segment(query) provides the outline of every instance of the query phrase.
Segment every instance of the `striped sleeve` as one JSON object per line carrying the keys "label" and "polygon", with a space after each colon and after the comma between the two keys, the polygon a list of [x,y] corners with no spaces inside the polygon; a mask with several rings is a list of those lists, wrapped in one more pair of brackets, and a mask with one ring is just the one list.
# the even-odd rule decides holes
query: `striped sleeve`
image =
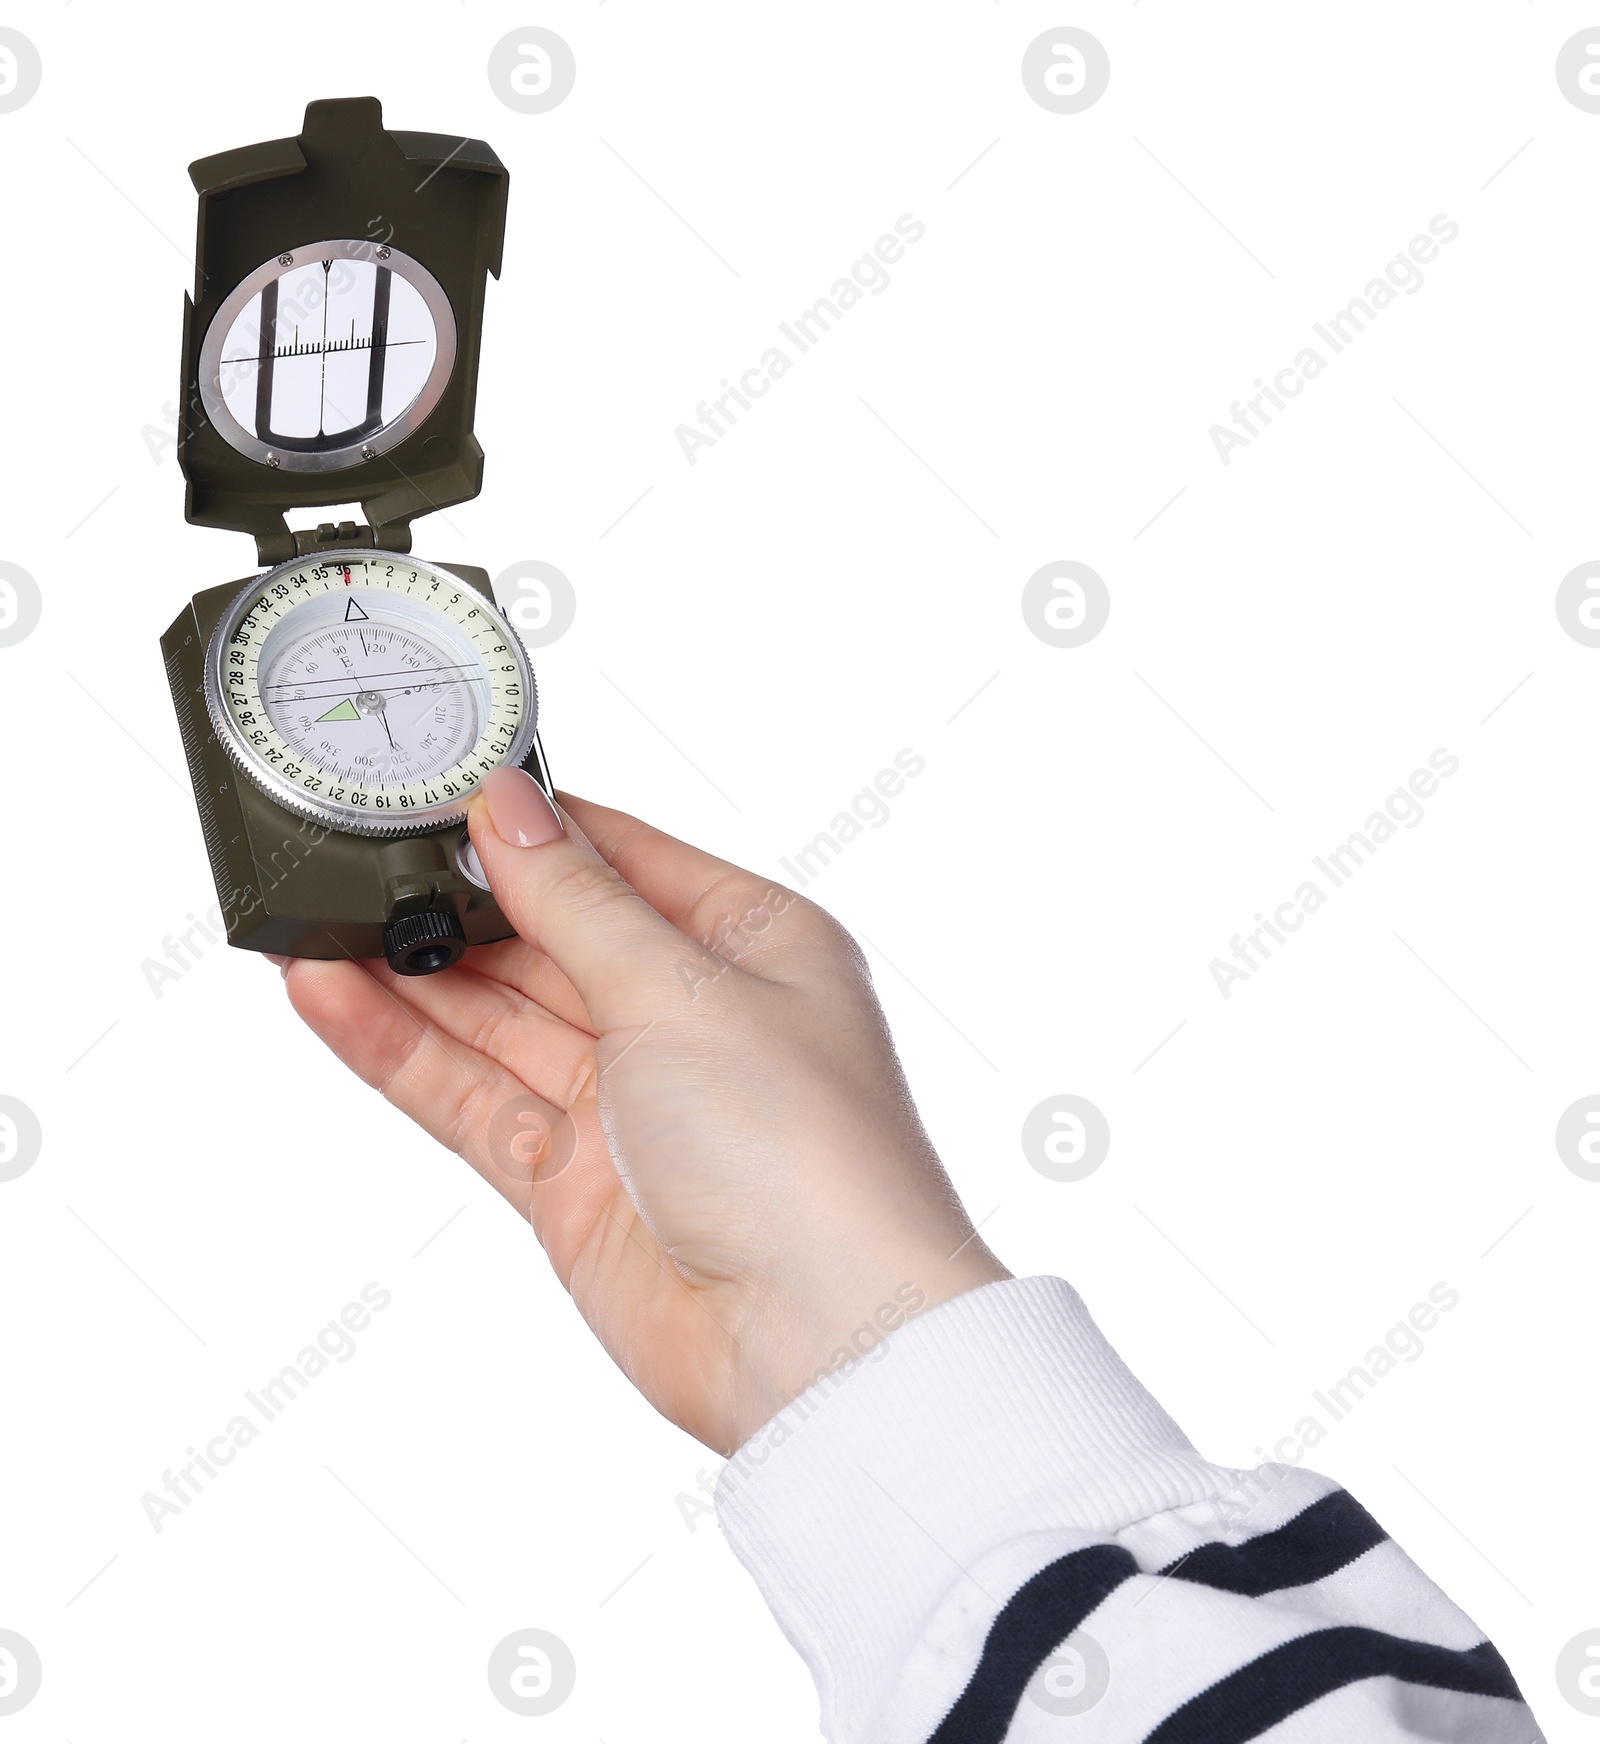
{"label": "striped sleeve", "polygon": [[1401,1744],[1541,1744],[1542,1736],[1502,1657],[1353,1498],[1331,1481],[1296,1466],[1237,1471],[1204,1461],[1110,1349],[1075,1292],[1059,1279],[1031,1278],[986,1286],[911,1321],[865,1357],[818,1383],[760,1431],[723,1469],[716,1498],[723,1530],[817,1681],[825,1736],[844,1744],[1213,1744]]}

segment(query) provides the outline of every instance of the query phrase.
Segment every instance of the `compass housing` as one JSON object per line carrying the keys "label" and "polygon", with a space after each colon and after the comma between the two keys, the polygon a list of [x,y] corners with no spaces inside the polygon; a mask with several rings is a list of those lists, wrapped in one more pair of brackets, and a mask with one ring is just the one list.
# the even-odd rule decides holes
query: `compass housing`
{"label": "compass housing", "polygon": [[[195,294],[186,300],[178,455],[187,484],[186,516],[191,522],[250,533],[265,567],[336,543],[409,552],[413,517],[473,497],[481,488],[484,456],[472,430],[487,275],[500,273],[508,173],[486,143],[444,135],[385,130],[379,100],[362,97],[310,102],[299,137],[246,146],[197,161],[189,170],[199,197]],[[308,294],[297,325],[271,303],[256,323],[262,381],[311,366],[349,371],[364,364],[381,385],[389,289],[419,297],[433,326],[433,366],[420,392],[392,416],[355,402],[346,416],[352,437],[292,445],[270,439],[272,408],[264,395],[259,420],[230,408],[220,366],[241,369],[256,359],[225,358],[223,345],[240,311],[286,276],[319,262],[381,286],[378,295],[347,283],[337,332],[319,331],[314,317],[328,305]],[[289,511],[360,501],[368,523],[292,532],[285,517]],[[360,333],[344,334],[344,309],[367,297]]]}
{"label": "compass housing", "polygon": [[[184,607],[162,638],[162,649],[217,896],[213,918],[221,920],[231,946],[310,959],[385,958],[401,973],[417,973],[446,964],[412,965],[389,949],[399,923],[425,913],[450,917],[468,946],[506,939],[515,931],[473,870],[464,823],[454,822],[383,838],[350,833],[287,808],[244,772],[213,730],[206,694],[206,655],[222,619],[244,591],[259,588],[259,575],[204,590]],[[456,564],[435,564],[484,598],[490,599],[490,580],[482,569]],[[536,733],[520,766],[550,794],[553,788]]]}

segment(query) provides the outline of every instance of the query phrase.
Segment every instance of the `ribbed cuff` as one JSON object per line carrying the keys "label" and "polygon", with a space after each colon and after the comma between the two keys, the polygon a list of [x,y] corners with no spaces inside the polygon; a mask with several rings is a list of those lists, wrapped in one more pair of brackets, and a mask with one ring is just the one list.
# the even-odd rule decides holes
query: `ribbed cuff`
{"label": "ribbed cuff", "polygon": [[1106,1342],[1077,1293],[1061,1279],[1037,1277],[990,1284],[937,1307],[900,1328],[871,1354],[811,1388],[753,1436],[725,1466],[716,1491],[720,1525],[818,1684],[826,1736],[843,1741],[865,1739],[867,1723],[961,1570],[1015,1537],[1055,1528],[1111,1532],[1157,1512],[1205,1500],[1227,1486],[1232,1474],[1203,1460]]}

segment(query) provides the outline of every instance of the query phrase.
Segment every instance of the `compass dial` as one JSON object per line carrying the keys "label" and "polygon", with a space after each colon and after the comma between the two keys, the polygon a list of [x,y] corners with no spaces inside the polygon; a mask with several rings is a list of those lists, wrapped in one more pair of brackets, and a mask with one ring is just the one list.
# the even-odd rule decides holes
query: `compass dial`
{"label": "compass dial", "polygon": [[213,634],[206,667],[207,702],[218,738],[252,781],[289,808],[349,833],[396,836],[461,819],[473,789],[501,762],[520,764],[531,750],[537,717],[535,685],[519,640],[499,612],[472,588],[438,567],[389,553],[352,551],[279,566],[255,579],[234,601]]}

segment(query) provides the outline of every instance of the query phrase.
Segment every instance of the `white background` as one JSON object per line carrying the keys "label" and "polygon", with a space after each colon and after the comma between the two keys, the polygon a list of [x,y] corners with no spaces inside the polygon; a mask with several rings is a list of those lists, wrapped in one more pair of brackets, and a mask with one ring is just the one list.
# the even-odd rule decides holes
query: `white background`
{"label": "white background", "polygon": [[[489,461],[482,498],[418,525],[420,556],[558,565],[578,591],[576,626],[536,660],[556,778],[772,875],[907,746],[928,766],[808,890],[862,934],[928,1124],[984,1234],[1014,1271],[1066,1274],[1141,1376],[1211,1457],[1249,1465],[1440,1280],[1462,1300],[1315,1452],[1502,1647],[1552,1739],[1597,1736],[1554,1688],[1557,1651],[1600,1620],[1593,1497],[1596,1186],[1561,1165],[1552,1138],[1561,1111],[1595,1090],[1594,745],[1599,655],[1562,632],[1554,589],[1595,547],[1599,122],[1558,92],[1555,53],[1594,10],[1564,3],[1181,7],[1175,0],[805,7],[453,4],[149,11],[81,2],[9,10],[44,59],[40,94],[0,122],[7,255],[4,557],[40,581],[41,627],[0,656],[7,948],[0,1087],[38,1112],[44,1154],[0,1193],[1,1621],[39,1648],[46,1683],[3,1737],[463,1740],[814,1737],[811,1685],[708,1520],[682,1517],[711,1456],[651,1414],[601,1356],[508,1207],[341,1069],[291,1017],[271,966],[217,947],[156,998],[143,968],[212,896],[156,640],[191,592],[250,572],[244,537],[187,527],[170,425],[193,225],[191,158],[297,130],[309,97],[377,93],[391,126],[485,137],[512,173],[504,277],[490,288],[478,427]],[[393,1306],[180,1517],[153,1533],[139,1501],[372,1279]],[[725,439],[687,464],[673,432],[906,213],[927,235]],[[1461,769],[1261,971],[1223,1000],[1207,967],[1442,745]],[[1260,438],[1223,465],[1206,433],[1443,212],[1461,234]],[[577,1694],[537,1727],[495,1704],[484,1674],[491,1646],[530,1625],[572,1644]],[[1113,64],[1107,96],[1075,117],[1036,106],[1018,76],[1025,45],[1062,21],[1096,33]],[[1109,1161],[1077,1185],[1042,1179],[1018,1144],[1026,1112],[1062,1091],[1090,1097],[1111,1121]],[[531,21],[572,44],[577,88],[550,114],[518,114],[489,88],[490,48]],[[1084,648],[1046,647],[1019,610],[1027,576],[1066,557],[1105,577],[1110,624]]]}

